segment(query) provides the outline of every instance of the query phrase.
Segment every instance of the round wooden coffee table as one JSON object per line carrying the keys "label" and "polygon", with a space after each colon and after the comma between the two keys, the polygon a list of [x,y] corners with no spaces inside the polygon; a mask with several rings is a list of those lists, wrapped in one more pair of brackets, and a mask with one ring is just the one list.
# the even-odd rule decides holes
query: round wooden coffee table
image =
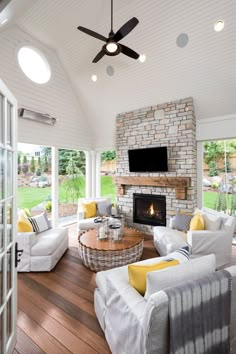
{"label": "round wooden coffee table", "polygon": [[97,240],[96,235],[96,230],[94,229],[88,231],[79,237],[79,247],[78,245],[79,253],[85,266],[94,271],[100,271],[109,269],[121,266],[138,261],[142,257],[143,248],[144,234],[134,229],[124,228],[124,235],[120,241],[113,242],[109,239],[101,240]]}

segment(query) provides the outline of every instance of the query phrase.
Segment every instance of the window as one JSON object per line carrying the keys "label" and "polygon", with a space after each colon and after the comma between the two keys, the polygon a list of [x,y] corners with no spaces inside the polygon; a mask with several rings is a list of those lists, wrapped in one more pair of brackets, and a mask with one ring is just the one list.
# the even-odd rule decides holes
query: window
{"label": "window", "polygon": [[[40,214],[45,211],[46,211],[49,217],[51,217],[52,202],[51,201],[51,147],[44,147],[35,145],[18,143],[18,186],[17,190],[18,194],[18,208],[24,209],[33,216]],[[41,156],[36,156],[35,152],[40,150]]]}
{"label": "window", "polygon": [[211,141],[203,143],[204,149],[204,154],[203,159],[204,163],[203,168],[203,206],[220,211],[230,215],[236,215],[236,139],[232,140],[223,140]]}
{"label": "window", "polygon": [[58,149],[58,156],[59,190],[59,223],[61,224],[70,223],[76,221],[76,217],[79,198],[85,197],[85,185],[86,165],[86,161],[85,154],[83,151],[63,149]]}
{"label": "window", "polygon": [[19,49],[18,54],[18,62],[20,66],[20,67],[26,76],[32,81],[36,83],[41,84],[47,83],[50,79],[51,75],[51,72],[49,64],[45,57],[38,49],[28,46],[24,46]]}
{"label": "window", "polygon": [[112,150],[113,151],[108,150],[110,151],[105,151],[101,153],[101,195],[104,197],[109,197],[113,203],[117,202],[116,201],[116,187],[114,179],[116,171],[116,152]]}

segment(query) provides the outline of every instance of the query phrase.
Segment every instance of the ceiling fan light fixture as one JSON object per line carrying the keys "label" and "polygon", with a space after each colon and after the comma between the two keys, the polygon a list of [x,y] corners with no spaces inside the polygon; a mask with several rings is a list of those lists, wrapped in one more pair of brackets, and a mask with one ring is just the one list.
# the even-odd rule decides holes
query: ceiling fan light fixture
{"label": "ceiling fan light fixture", "polygon": [[138,53],[122,44],[117,43],[124,38],[136,27],[139,22],[137,18],[135,17],[132,18],[119,28],[119,30],[114,33],[113,28],[113,0],[111,0],[111,29],[107,38],[100,34],[94,31],[89,29],[82,26],[78,26],[77,29],[83,32],[88,35],[107,43],[103,45],[101,50],[96,55],[92,62],[96,63],[104,57],[104,55],[115,56],[121,53],[133,59],[137,60],[139,57]]}
{"label": "ceiling fan light fixture", "polygon": [[118,48],[118,44],[114,42],[109,42],[106,46],[106,50],[110,53],[114,53],[116,52]]}

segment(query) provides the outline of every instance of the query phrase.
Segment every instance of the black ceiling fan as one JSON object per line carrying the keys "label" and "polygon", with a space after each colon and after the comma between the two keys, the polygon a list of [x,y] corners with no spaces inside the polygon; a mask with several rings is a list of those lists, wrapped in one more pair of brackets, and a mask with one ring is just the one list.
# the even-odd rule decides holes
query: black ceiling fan
{"label": "black ceiling fan", "polygon": [[80,26],[77,28],[81,31],[102,41],[107,42],[103,46],[101,50],[96,56],[93,60],[93,63],[97,63],[104,55],[113,56],[118,55],[120,52],[134,59],[139,59],[139,54],[122,44],[118,43],[118,42],[130,33],[136,26],[139,22],[137,18],[135,17],[132,18],[127,22],[115,33],[113,31],[113,0],[111,0],[111,29],[109,34],[107,38],[100,34],[84,27]]}

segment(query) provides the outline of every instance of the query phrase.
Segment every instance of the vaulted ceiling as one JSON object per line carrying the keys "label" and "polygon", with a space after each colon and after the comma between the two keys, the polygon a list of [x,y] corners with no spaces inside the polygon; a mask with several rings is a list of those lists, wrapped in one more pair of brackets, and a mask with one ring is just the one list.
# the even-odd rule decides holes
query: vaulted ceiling
{"label": "vaulted ceiling", "polygon": [[[99,51],[103,43],[77,30],[79,24],[107,36],[110,30],[110,0],[25,0],[24,12],[15,17],[15,23],[22,29],[48,46],[56,50],[63,65],[68,74],[82,106],[94,135],[94,147],[109,147],[115,145],[115,118],[118,113],[185,97],[193,96],[197,119],[226,115],[236,113],[236,43],[235,39],[236,27],[236,0],[114,0],[114,29],[117,29],[133,16],[139,19],[139,25],[121,42],[141,54],[145,53],[147,58],[144,64],[120,54],[115,57],[105,57],[93,65],[92,60]],[[186,47],[181,48],[176,45],[176,39],[180,33],[187,33],[189,41]],[[223,18],[225,26],[222,32],[214,32],[214,22]],[[106,69],[110,64],[114,69],[114,76],[107,75]],[[96,74],[99,79],[95,83],[91,81],[91,74]]]}

